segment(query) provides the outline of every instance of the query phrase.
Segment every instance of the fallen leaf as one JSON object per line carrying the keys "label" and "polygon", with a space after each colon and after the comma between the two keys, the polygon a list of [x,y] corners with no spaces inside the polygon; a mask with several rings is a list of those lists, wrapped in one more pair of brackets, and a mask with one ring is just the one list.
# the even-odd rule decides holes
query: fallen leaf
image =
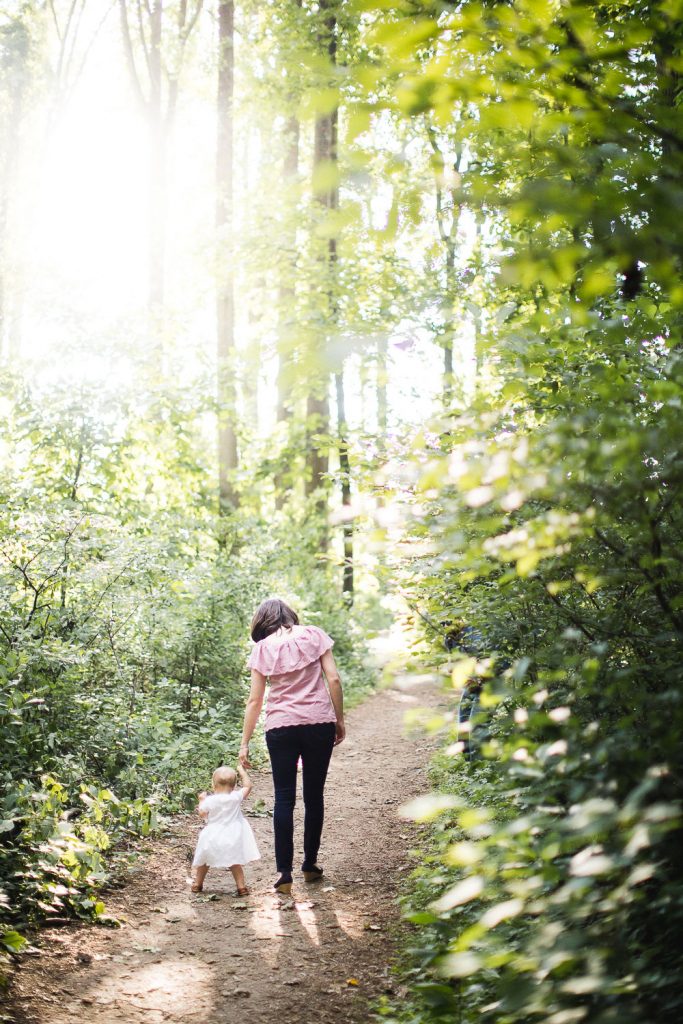
{"label": "fallen leaf", "polygon": [[346,980],[346,984],[349,986],[357,986],[360,984],[359,983],[358,979],[352,977]]}

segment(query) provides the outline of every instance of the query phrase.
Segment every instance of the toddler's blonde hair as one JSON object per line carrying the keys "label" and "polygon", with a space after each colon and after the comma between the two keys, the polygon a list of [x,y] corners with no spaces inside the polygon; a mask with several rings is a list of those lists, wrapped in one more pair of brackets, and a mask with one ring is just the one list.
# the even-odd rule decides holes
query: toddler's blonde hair
{"label": "toddler's blonde hair", "polygon": [[214,772],[212,778],[212,782],[214,789],[228,788],[233,790],[237,778],[235,770],[227,766],[219,766]]}

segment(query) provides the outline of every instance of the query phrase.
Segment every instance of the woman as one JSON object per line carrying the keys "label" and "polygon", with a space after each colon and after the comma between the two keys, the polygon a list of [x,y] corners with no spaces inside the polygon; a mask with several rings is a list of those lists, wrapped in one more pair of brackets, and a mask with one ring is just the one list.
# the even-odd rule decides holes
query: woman
{"label": "woman", "polygon": [[304,858],[302,869],[306,882],[322,878],[323,870],[316,862],[320,844],[324,814],[324,787],[333,747],[344,740],[343,695],[338,670],[331,651],[334,641],[318,626],[301,626],[295,612],[279,598],[263,601],[255,613],[251,626],[251,636],[256,643],[248,662],[251,672],[251,688],[246,708],[239,758],[242,765],[249,768],[248,746],[260,714],[267,680],[270,684],[265,720],[265,737],[271,761],[275,795],[274,824],[276,865],[279,875],[274,887],[278,893],[291,893],[293,860],[293,815],[296,798],[297,764],[300,757],[303,768],[304,832]]}

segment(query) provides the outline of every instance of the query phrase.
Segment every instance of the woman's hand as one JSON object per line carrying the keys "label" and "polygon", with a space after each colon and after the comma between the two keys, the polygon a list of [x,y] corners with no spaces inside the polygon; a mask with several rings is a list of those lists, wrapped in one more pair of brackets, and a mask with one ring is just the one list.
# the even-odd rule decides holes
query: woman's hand
{"label": "woman's hand", "polygon": [[241,766],[249,770],[252,766],[249,761],[248,747],[259,717],[264,697],[266,685],[266,677],[255,669],[251,669],[251,688],[245,711],[244,723],[241,735],[241,745],[239,750],[238,759]]}
{"label": "woman's hand", "polygon": [[346,735],[346,731],[345,724],[343,719],[336,721],[336,732],[334,744],[335,746],[342,742]]}

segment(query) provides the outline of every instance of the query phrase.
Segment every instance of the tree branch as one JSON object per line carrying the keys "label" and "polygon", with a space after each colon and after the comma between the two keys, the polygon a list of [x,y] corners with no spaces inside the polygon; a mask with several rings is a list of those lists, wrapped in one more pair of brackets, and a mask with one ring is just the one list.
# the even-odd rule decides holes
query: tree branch
{"label": "tree branch", "polygon": [[125,58],[133,88],[139,102],[143,110],[147,110],[147,104],[142,87],[136,64],[128,17],[127,0],[119,0],[120,19]]}

